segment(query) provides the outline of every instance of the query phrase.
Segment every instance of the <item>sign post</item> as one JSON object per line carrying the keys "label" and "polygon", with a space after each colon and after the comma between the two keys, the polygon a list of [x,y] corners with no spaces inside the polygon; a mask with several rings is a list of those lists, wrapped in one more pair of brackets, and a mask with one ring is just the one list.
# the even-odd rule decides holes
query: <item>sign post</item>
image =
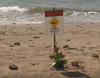
{"label": "sign post", "polygon": [[[54,46],[56,45],[56,35],[58,35],[63,34],[64,30],[63,32],[64,29],[63,24],[63,10],[55,10],[55,8],[53,8],[53,11],[45,11],[45,22],[46,26],[45,24],[46,28],[45,26],[46,30],[45,28],[46,34],[53,34],[54,36]],[[55,52],[55,48],[54,48],[54,52]]]}
{"label": "sign post", "polygon": [[[56,43],[56,38],[55,31],[54,29],[54,47]],[[55,8],[53,8],[53,11],[55,11]],[[54,49],[54,54],[55,52],[55,47]]]}

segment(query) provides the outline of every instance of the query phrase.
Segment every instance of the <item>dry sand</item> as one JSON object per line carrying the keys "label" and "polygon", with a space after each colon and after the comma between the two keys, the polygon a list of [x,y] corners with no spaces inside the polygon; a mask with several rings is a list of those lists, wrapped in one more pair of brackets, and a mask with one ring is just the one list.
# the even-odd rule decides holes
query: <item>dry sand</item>
{"label": "dry sand", "polygon": [[[49,55],[53,54],[53,35],[45,35],[45,26],[44,24],[34,25],[18,25],[14,24],[16,25],[1,25],[0,28],[0,78],[100,78],[100,59],[92,57],[93,54],[95,53],[99,55],[100,55],[100,25],[92,25],[94,24],[88,25],[65,25],[64,28],[64,34],[62,35],[57,35],[57,41],[61,51],[65,52],[66,54],[65,58],[69,60],[69,62],[75,61],[79,61],[81,66],[85,68],[76,68],[72,67],[71,69],[60,70],[49,70],[50,65],[53,63],[53,60],[49,58]],[[9,67],[12,64],[14,64],[18,66],[18,70],[10,70]],[[72,48],[77,48],[75,49],[71,49],[63,48],[64,45],[67,45]],[[20,42],[21,45],[14,45],[15,42]]]}

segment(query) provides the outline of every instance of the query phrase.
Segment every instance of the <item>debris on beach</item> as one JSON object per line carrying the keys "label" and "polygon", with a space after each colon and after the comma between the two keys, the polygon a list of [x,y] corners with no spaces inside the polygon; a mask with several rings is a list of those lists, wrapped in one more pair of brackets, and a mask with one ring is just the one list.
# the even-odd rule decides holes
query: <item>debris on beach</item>
{"label": "debris on beach", "polygon": [[13,23],[13,25],[15,24],[17,23]]}
{"label": "debris on beach", "polygon": [[39,32],[39,34],[45,34],[43,32]]}
{"label": "debris on beach", "polygon": [[36,37],[32,37],[35,38],[41,38],[37,36],[34,36]]}
{"label": "debris on beach", "polygon": [[31,65],[35,65],[35,63],[31,62],[30,61]]}
{"label": "debris on beach", "polygon": [[84,70],[85,66],[83,65],[84,61],[73,61],[71,62],[72,66],[72,69],[81,69],[84,73],[85,69]]}
{"label": "debris on beach", "polygon": [[30,45],[29,47],[36,47],[34,45]]}
{"label": "debris on beach", "polygon": [[45,46],[45,48],[49,48],[53,46],[50,45],[46,45],[48,46]]}
{"label": "debris on beach", "polygon": [[70,50],[79,49],[77,48],[69,47],[68,45],[64,45],[63,48]]}
{"label": "debris on beach", "polygon": [[55,56],[53,55],[49,55],[50,60],[51,59],[55,58]]}
{"label": "debris on beach", "polygon": [[14,47],[14,45],[10,45],[9,47]]}
{"label": "debris on beach", "polygon": [[72,66],[79,67],[79,61],[72,61],[71,64],[72,62]]}
{"label": "debris on beach", "polygon": [[68,48],[69,46],[68,45],[64,45],[63,48]]}
{"label": "debris on beach", "polygon": [[99,55],[97,54],[93,54],[92,57],[97,58],[99,58]]}
{"label": "debris on beach", "polygon": [[14,45],[21,45],[20,42],[15,42]]}
{"label": "debris on beach", "polygon": [[30,62],[31,65],[39,65],[39,63]]}
{"label": "debris on beach", "polygon": [[67,39],[67,41],[72,41],[69,39]]}

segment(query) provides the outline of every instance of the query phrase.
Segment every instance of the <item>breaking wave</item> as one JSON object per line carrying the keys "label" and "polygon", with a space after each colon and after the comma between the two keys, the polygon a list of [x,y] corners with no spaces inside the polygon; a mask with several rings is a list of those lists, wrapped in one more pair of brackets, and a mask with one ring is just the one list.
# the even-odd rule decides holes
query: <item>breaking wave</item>
{"label": "breaking wave", "polygon": [[[45,23],[45,15],[44,17],[45,11],[53,10],[52,9],[54,8],[52,7],[38,7],[40,6],[32,7],[24,7],[14,6],[11,6],[7,7],[0,7],[0,24],[7,24],[16,23],[21,24],[19,23],[24,24],[28,23],[32,24],[36,24]],[[78,23],[82,23],[87,22],[87,23],[91,22],[98,23],[100,22],[100,11],[96,10],[78,9],[67,8],[59,7],[60,8],[56,8],[56,10],[63,10],[64,12],[64,23],[75,23],[73,22]]]}

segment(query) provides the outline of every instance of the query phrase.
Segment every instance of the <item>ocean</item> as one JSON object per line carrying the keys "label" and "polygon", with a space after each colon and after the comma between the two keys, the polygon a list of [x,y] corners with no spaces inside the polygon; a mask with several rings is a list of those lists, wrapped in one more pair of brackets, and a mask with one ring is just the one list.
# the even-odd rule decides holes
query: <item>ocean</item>
{"label": "ocean", "polygon": [[65,12],[63,13],[64,19],[64,23],[68,24],[77,23],[75,24],[80,23],[99,23],[100,21],[100,0],[0,0],[0,24],[10,24],[14,23],[19,24],[38,24],[45,23],[45,11],[53,10],[53,8],[54,6],[56,10],[62,10]]}

